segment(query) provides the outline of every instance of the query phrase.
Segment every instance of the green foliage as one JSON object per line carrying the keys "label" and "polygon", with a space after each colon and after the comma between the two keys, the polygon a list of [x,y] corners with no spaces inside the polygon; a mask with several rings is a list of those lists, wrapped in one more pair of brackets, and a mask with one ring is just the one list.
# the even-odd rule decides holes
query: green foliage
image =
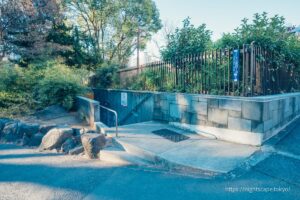
{"label": "green foliage", "polygon": [[154,91],[158,91],[162,88],[159,88],[159,84],[156,83],[159,83],[161,81],[161,77],[160,74],[154,72],[150,70],[147,70],[141,74],[138,79],[137,83],[134,87],[136,88],[134,89],[138,89],[139,87],[145,90]]}
{"label": "green foliage", "polygon": [[192,25],[189,18],[188,18],[183,21],[183,28],[177,28],[174,33],[171,33],[168,37],[167,44],[166,48],[161,51],[161,54],[164,60],[166,60],[183,57],[194,54],[202,52],[209,49],[210,48],[212,44],[211,37],[212,32],[208,30],[207,29],[205,24],[200,25],[199,27],[194,27],[196,26]]}
{"label": "green foliage", "polygon": [[76,25],[78,33],[76,38],[79,39],[80,45],[86,54],[94,61],[98,64],[107,62],[112,63],[118,62],[121,65],[126,64],[129,58],[133,53],[136,48],[137,31],[140,30],[140,38],[141,47],[143,48],[152,35],[158,31],[162,26],[159,16],[159,12],[153,0],[117,0],[113,1],[101,0],[64,0],[64,5],[70,17],[67,20]]}
{"label": "green foliage", "polygon": [[154,72],[153,70],[149,69],[144,71],[135,79],[128,81],[128,89],[137,90],[157,91],[174,91],[174,88],[173,83],[171,78],[172,74],[170,74],[164,77],[162,77],[160,73]]}
{"label": "green foliage", "polygon": [[[300,81],[299,77],[300,71],[300,41],[294,34],[289,32],[289,27],[286,26],[285,18],[281,16],[276,15],[272,17],[268,17],[267,13],[265,12],[261,14],[256,13],[251,22],[247,19],[243,19],[241,25],[237,28],[236,28],[234,33],[230,33],[224,34],[220,40],[216,42],[215,46],[218,48],[242,48],[244,44],[249,44],[253,43],[258,46],[272,53],[272,58],[257,57],[256,59],[259,61],[265,60],[272,66],[274,71],[276,70],[280,73],[285,74],[287,80],[285,85],[277,89],[283,92],[300,87]],[[280,80],[276,80],[272,75],[271,80],[274,83]]]}
{"label": "green foliage", "polygon": [[110,88],[117,87],[118,83],[118,75],[117,71],[119,67],[117,66],[119,65],[109,65],[106,63],[97,68],[94,75],[92,76],[91,80],[91,84],[93,87],[102,88]]}
{"label": "green foliage", "polygon": [[76,96],[82,93],[84,90],[81,77],[76,73],[70,69],[63,65],[56,65],[55,67],[47,68],[44,72],[44,78],[38,82],[37,86],[35,87],[36,99],[40,102],[42,106],[46,106],[56,104],[60,105],[67,109],[71,109],[73,105]]}
{"label": "green foliage", "polygon": [[36,63],[29,65],[26,69],[13,64],[8,63],[0,65],[0,116],[6,116],[24,114],[36,109],[55,104],[61,105],[67,109],[72,108],[75,97],[85,91],[83,86],[87,85],[88,81],[89,72],[83,69],[71,69],[64,65],[63,65],[56,61],[51,61],[43,63]]}
{"label": "green foliage", "polygon": [[59,2],[55,0],[42,1],[38,3],[32,0],[2,0],[0,3],[1,16],[0,14],[0,33],[1,55],[14,55],[10,58],[24,66],[26,66],[31,61],[40,56],[50,55],[59,48],[57,46],[52,44],[45,39],[51,30],[55,21],[59,21],[61,19]]}

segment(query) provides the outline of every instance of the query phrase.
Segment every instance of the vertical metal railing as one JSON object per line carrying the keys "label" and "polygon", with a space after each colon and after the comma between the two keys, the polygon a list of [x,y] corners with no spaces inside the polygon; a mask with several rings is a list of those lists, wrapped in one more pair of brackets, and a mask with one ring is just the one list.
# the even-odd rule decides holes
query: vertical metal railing
{"label": "vertical metal railing", "polygon": [[[101,105],[99,105],[100,107],[114,114],[115,118],[115,123],[116,133],[116,137],[119,137],[118,130],[118,113],[116,111]],[[100,120],[101,122],[101,119]]]}
{"label": "vertical metal railing", "polygon": [[[285,67],[289,64],[283,62],[277,63],[273,61],[276,55],[271,51],[256,45],[253,41],[251,44],[244,44],[242,48],[232,49],[218,49],[199,53],[181,58],[176,58],[164,61],[155,62],[142,66],[143,71],[149,70],[156,75],[155,84],[160,91],[169,91],[172,89],[177,92],[184,92],[204,94],[230,95],[235,96],[252,96],[273,94],[291,90],[291,84],[288,79],[291,73],[294,77],[295,74],[292,67]],[[239,62],[238,71],[238,77],[233,78],[233,58],[235,50],[238,50],[238,58]]]}

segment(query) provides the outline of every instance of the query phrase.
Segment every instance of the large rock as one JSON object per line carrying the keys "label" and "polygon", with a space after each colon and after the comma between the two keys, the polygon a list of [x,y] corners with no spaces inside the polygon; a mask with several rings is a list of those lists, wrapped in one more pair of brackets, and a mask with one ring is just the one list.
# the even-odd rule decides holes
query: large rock
{"label": "large rock", "polygon": [[104,148],[106,143],[106,139],[104,135],[102,134],[94,134],[89,133],[82,135],[81,138],[82,144],[84,148],[86,155],[88,155],[89,158],[94,159],[99,158],[99,156],[100,150]]}
{"label": "large rock", "polygon": [[62,152],[67,153],[77,145],[76,140],[74,138],[70,138],[68,139],[62,144],[61,149]]}
{"label": "large rock", "polygon": [[34,135],[29,139],[29,140],[27,144],[29,146],[40,146],[41,143],[44,136],[44,134],[38,133]]}
{"label": "large rock", "polygon": [[0,136],[2,132],[2,131],[6,125],[8,123],[13,121],[13,120],[6,118],[1,118],[0,121]]}
{"label": "large rock", "polygon": [[5,126],[2,131],[1,139],[6,142],[15,142],[17,140],[22,138],[23,136],[24,135],[20,135],[18,129],[19,131],[19,126],[20,122],[18,121],[12,121],[7,123],[6,122]]}
{"label": "large rock", "polygon": [[44,135],[50,131],[52,129],[57,127],[57,125],[53,124],[49,124],[51,125],[41,125],[39,129],[39,132]]}
{"label": "large rock", "polygon": [[40,146],[40,150],[46,150],[59,149],[64,142],[69,138],[72,137],[73,131],[71,128],[55,128],[53,129],[52,129],[43,137],[42,142]]}
{"label": "large rock", "polygon": [[70,150],[69,153],[71,155],[76,155],[80,154],[84,152],[84,147],[82,146],[77,146],[79,147],[75,147],[75,148]]}
{"label": "large rock", "polygon": [[38,124],[32,124],[20,123],[18,129],[18,133],[21,137],[22,136],[26,135],[27,137],[31,137],[40,131],[39,130],[40,125]]}

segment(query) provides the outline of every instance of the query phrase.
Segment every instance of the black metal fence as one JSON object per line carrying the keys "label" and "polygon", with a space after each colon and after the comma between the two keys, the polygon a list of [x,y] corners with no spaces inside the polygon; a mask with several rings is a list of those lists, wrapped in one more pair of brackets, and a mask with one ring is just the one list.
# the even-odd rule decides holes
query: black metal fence
{"label": "black metal fence", "polygon": [[238,96],[253,96],[275,94],[286,92],[291,92],[298,88],[298,75],[295,69],[296,67],[289,63],[280,55],[278,55],[274,52],[266,50],[258,46],[252,45],[244,45],[239,49],[219,49],[188,56],[183,58],[179,58],[162,62],[156,62],[144,65],[137,69],[137,75],[141,75],[141,72],[146,73],[152,78],[152,84],[156,86],[157,90],[164,91],[175,91],[195,93],[206,94],[212,94]]}

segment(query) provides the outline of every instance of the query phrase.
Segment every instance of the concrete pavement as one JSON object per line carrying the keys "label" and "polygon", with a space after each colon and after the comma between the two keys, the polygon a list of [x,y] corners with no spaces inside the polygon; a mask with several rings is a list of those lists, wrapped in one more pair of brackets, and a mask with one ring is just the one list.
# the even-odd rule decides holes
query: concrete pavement
{"label": "concrete pavement", "polygon": [[[170,125],[157,122],[146,122],[144,123],[133,124],[120,127],[119,132],[120,137],[113,139],[118,143],[129,153],[143,159],[157,163],[162,163],[171,169],[179,169],[183,171],[195,171],[199,170],[201,172],[205,171],[215,173],[227,173],[233,170],[244,162],[259,149],[258,147],[236,144],[222,141],[211,138],[204,137],[194,133],[176,128],[175,128]],[[161,129],[168,129],[189,137],[189,139],[177,143],[154,134],[151,132]],[[113,138],[114,136],[114,127],[107,130]]]}
{"label": "concrete pavement", "polygon": [[[0,200],[42,200],[47,199],[52,200],[56,199],[77,200],[92,200],[96,199],[107,200],[151,200],[155,199],[164,200],[183,200],[187,199],[191,200],[208,199],[216,200],[221,199],[239,200],[241,199],[250,200],[258,199],[265,200],[269,199],[292,200],[299,199],[300,187],[297,182],[298,161],[292,159],[286,162],[285,158],[279,160],[276,156],[267,159],[240,176],[228,178],[220,178],[205,179],[183,176],[153,168],[122,165],[95,160],[88,160],[83,157],[77,156],[67,156],[50,152],[46,153],[40,153],[34,149],[28,149],[11,145],[0,144]],[[287,179],[286,173],[290,173]]]}

